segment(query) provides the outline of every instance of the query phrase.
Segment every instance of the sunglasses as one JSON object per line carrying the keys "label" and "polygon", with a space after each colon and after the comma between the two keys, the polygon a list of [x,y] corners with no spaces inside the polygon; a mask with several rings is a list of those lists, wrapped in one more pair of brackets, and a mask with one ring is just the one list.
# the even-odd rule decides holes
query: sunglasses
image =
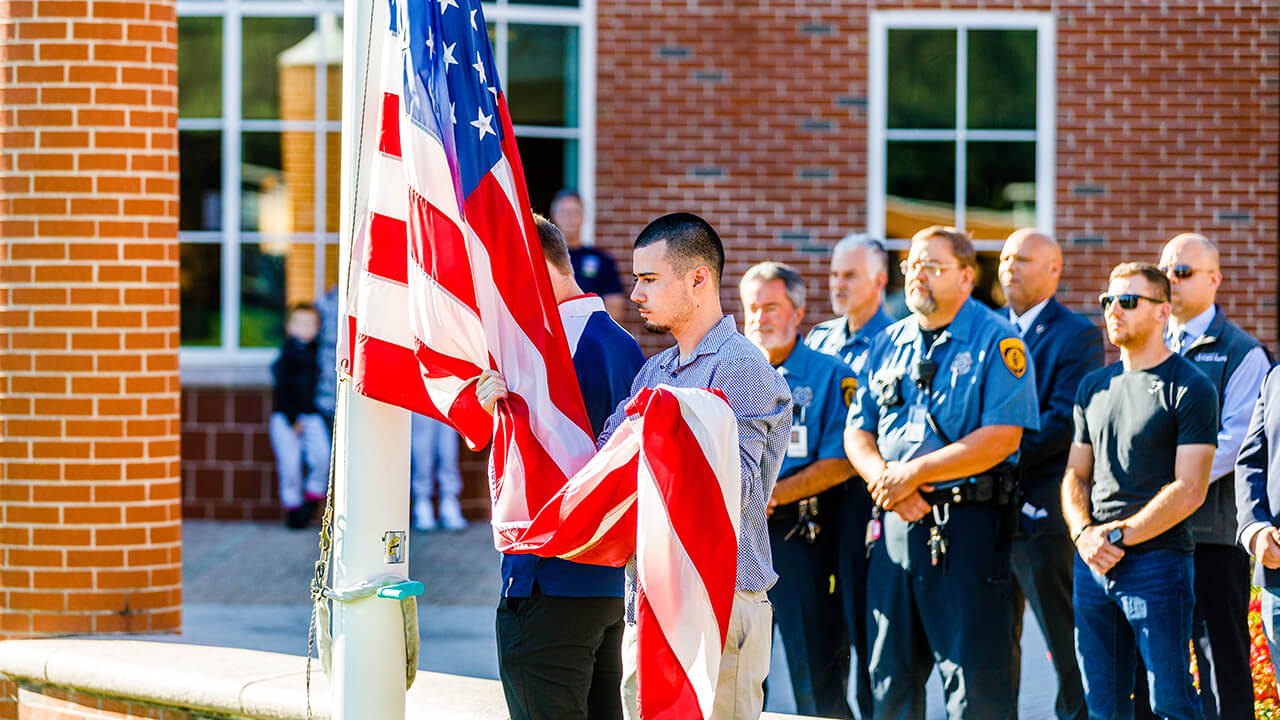
{"label": "sunglasses", "polygon": [[1176,278],[1181,280],[1189,278],[1197,272],[1212,272],[1212,270],[1206,269],[1199,269],[1183,264],[1173,265],[1160,266],[1158,269],[1166,275],[1171,275]]}
{"label": "sunglasses", "polygon": [[1118,302],[1119,306],[1126,310],[1132,310],[1137,307],[1139,300],[1147,300],[1153,303],[1160,304],[1167,301],[1151,297],[1135,294],[1123,294],[1117,295],[1103,294],[1099,296],[1099,302],[1104,313],[1113,302]]}

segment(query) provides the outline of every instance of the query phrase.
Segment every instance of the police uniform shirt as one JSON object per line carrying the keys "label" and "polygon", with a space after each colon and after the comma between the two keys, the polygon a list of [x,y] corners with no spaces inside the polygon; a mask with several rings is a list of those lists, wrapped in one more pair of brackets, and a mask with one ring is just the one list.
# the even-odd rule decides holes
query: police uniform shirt
{"label": "police uniform shirt", "polygon": [[805,344],[810,348],[827,355],[835,357],[851,368],[855,376],[859,376],[865,371],[865,364],[875,339],[885,331],[893,322],[881,306],[871,318],[857,331],[850,335],[847,316],[838,317],[815,325],[805,339]]}
{"label": "police uniform shirt", "polygon": [[[930,392],[917,387],[918,368],[928,349],[915,314],[890,326],[883,341],[876,344],[870,358],[874,370],[866,383],[860,383],[847,423],[874,435],[883,460],[904,462],[936,450],[986,425],[1008,425],[1038,431],[1039,425],[1035,378],[1022,341],[1007,320],[969,297],[947,328],[938,335],[931,357],[937,366]],[[940,438],[928,425],[924,412],[926,408],[947,438]],[[1017,450],[1004,461],[1012,464],[1017,461]]]}
{"label": "police uniform shirt", "polygon": [[798,340],[792,351],[778,369],[791,391],[793,402],[793,415],[790,441],[779,472],[780,480],[821,459],[846,458],[843,443],[844,420],[855,391],[856,385],[851,370],[835,358],[807,347]]}
{"label": "police uniform shirt", "polygon": [[[1132,516],[1153,499],[1175,476],[1176,449],[1178,445],[1197,444],[1216,445],[1218,420],[1217,393],[1210,380],[1189,361],[1175,353],[1154,367],[1126,372],[1120,361],[1085,376],[1078,388],[1075,407],[1075,442],[1092,445],[1094,456],[1091,496],[1091,517],[1094,522],[1108,522]],[[1140,545],[1141,550],[1169,549],[1191,553],[1193,545],[1189,524],[1185,519],[1162,534]]]}
{"label": "police uniform shirt", "polygon": [[595,294],[602,297],[610,295],[622,294],[623,290],[615,262],[608,253],[593,247],[583,246],[570,250],[570,260],[576,282],[585,293]]}

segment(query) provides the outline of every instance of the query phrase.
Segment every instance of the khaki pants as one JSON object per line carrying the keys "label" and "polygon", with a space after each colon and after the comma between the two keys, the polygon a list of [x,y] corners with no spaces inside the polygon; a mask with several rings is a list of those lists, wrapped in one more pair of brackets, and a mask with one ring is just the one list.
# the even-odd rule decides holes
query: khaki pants
{"label": "khaki pants", "polygon": [[[769,671],[772,636],[772,608],[765,592],[739,591],[735,592],[726,642],[718,676],[711,720],[753,720],[761,714],[763,707],[763,683]],[[623,680],[621,688],[624,712],[629,720],[639,720],[639,715],[636,685],[637,653],[636,625],[628,624],[624,631],[622,643]]]}

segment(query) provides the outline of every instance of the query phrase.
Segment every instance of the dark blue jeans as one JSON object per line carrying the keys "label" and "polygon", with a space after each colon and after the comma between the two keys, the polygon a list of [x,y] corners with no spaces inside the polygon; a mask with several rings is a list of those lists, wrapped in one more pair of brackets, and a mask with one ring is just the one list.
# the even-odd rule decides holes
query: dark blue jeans
{"label": "dark blue jeans", "polygon": [[1134,713],[1132,694],[1137,652],[1146,665],[1152,710],[1156,715],[1173,720],[1202,720],[1203,714],[1190,675],[1190,641],[1194,599],[1192,554],[1170,550],[1130,551],[1105,576],[1094,573],[1077,554],[1074,574],[1075,642],[1090,719],[1132,718]]}

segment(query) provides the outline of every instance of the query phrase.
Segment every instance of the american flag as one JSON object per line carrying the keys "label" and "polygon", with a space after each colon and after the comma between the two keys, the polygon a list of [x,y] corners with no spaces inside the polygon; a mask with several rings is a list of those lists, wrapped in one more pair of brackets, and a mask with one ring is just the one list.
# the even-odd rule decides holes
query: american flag
{"label": "american flag", "polygon": [[[638,554],[639,693],[643,718],[684,718],[709,714],[733,596],[740,484],[735,422],[726,402],[705,391],[644,392],[637,400],[633,431],[618,433],[598,456],[532,218],[507,106],[496,73],[480,0],[372,0],[387,3],[389,22],[374,31],[370,64],[377,69],[375,147],[362,147],[361,161],[372,163],[368,206],[356,209],[359,225],[353,245],[339,359],[360,394],[449,422],[477,450],[493,439],[493,524],[496,548],[617,566]],[[510,393],[492,418],[477,405],[474,379],[488,367],[501,371]]]}

